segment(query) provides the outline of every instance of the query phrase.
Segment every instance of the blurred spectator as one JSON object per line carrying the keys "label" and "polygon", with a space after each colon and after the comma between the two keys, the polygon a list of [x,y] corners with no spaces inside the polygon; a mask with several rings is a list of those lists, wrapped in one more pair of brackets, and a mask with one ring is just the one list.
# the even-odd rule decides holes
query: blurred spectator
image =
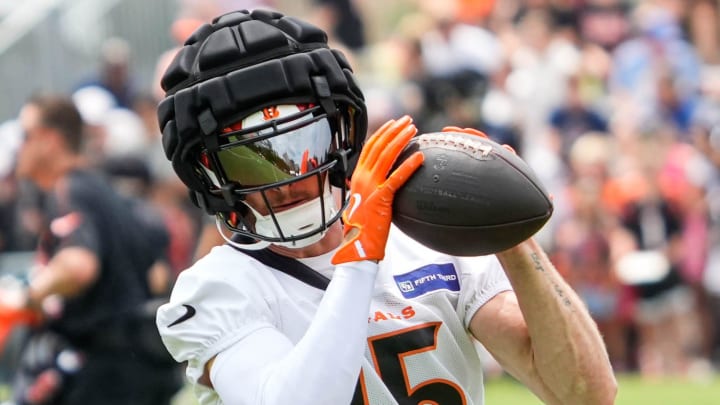
{"label": "blurred spectator", "polygon": [[103,153],[106,158],[125,157],[141,157],[144,161],[150,146],[150,142],[156,139],[149,139],[145,132],[145,128],[142,122],[138,116],[132,109],[124,108],[114,108],[107,112],[104,118],[102,125],[105,131],[105,141],[103,145]]}
{"label": "blurred spectator", "polygon": [[510,145],[521,157],[524,153],[522,139],[522,135],[520,130],[521,114],[515,106],[515,101],[509,93],[507,89],[507,79],[510,69],[507,64],[502,64],[504,65],[491,75],[488,88],[483,98],[480,109],[482,123],[480,127],[490,138],[499,143]]}
{"label": "blurred spectator", "polygon": [[[24,251],[33,250],[37,242],[37,234],[39,230],[39,203],[38,193],[33,193],[34,189],[31,184],[17,181],[14,177],[14,169],[15,159],[23,137],[22,130],[17,120],[10,120],[0,125],[0,253],[5,252]],[[19,199],[23,195],[23,200]]]}
{"label": "blurred spectator", "polygon": [[91,165],[95,166],[100,165],[105,155],[105,143],[107,138],[107,134],[103,122],[107,112],[116,107],[116,103],[110,92],[99,86],[85,86],[75,91],[72,95],[73,102],[79,111],[86,126],[83,145],[83,154]]}
{"label": "blurred spectator", "polygon": [[694,128],[694,144],[705,158],[705,177],[697,182],[703,185],[704,191],[704,204],[708,221],[707,254],[702,273],[702,301],[705,309],[707,332],[707,354],[712,361],[716,368],[720,368],[720,107],[714,103],[718,100],[710,99],[706,108],[707,114],[703,116],[704,120],[699,120]]}
{"label": "blurred spectator", "polygon": [[30,182],[16,179],[11,175],[0,180],[0,191],[2,195],[0,203],[0,239],[0,252],[30,251],[35,249],[37,244],[42,222],[41,208],[43,203],[43,196],[36,186]]}
{"label": "blurred spectator", "polygon": [[[422,58],[422,50],[420,40],[422,33],[432,28],[432,20],[423,14],[419,12],[404,16],[398,25],[394,40],[388,40],[380,46],[376,45],[372,50],[371,58],[372,62],[380,62],[381,66],[373,67],[374,77],[382,83],[388,83],[396,88],[394,92],[397,96],[397,106],[400,110],[395,114],[408,113],[415,117],[421,132],[433,126],[429,122],[435,121],[434,112],[428,100],[426,83],[429,77]],[[371,110],[372,105],[368,106],[373,128],[378,128],[383,122],[389,112],[381,110]],[[389,72],[397,72],[396,76]]]}
{"label": "blurred spectator", "polygon": [[608,129],[608,125],[606,119],[599,112],[592,108],[584,98],[582,90],[582,78],[578,75],[573,75],[568,78],[566,93],[563,104],[554,109],[549,116],[549,122],[551,130],[551,136],[555,137],[559,145],[558,149],[563,161],[567,164],[569,157],[569,151],[572,144],[583,134],[588,132],[603,133],[607,133]]}
{"label": "blurred spectator", "polygon": [[136,91],[135,84],[131,72],[131,49],[129,44],[125,39],[114,37],[105,40],[102,45],[100,55],[100,65],[97,77],[89,80],[78,85],[78,89],[89,86],[97,86],[102,88],[109,92],[112,96],[116,106],[126,108],[130,107]]}
{"label": "blurred spectator", "polygon": [[713,315],[717,310],[712,304],[709,291],[704,282],[707,272],[717,264],[709,262],[712,252],[718,248],[718,239],[713,235],[716,231],[713,216],[711,206],[716,205],[716,196],[712,194],[713,184],[717,175],[716,170],[701,152],[687,144],[676,144],[676,157],[670,159],[676,176],[682,176],[681,181],[669,182],[668,186],[680,190],[676,198],[684,213],[683,234],[683,245],[684,249],[680,265],[682,277],[692,290],[696,308],[694,314],[699,330],[687,332],[695,335],[692,348],[696,357],[693,367],[700,365],[707,369],[713,356],[713,337],[716,327]]}
{"label": "blurred spectator", "polygon": [[487,88],[490,75],[502,65],[502,58],[500,45],[494,34],[480,26],[465,24],[458,21],[453,13],[448,11],[443,15],[436,15],[426,22],[431,24],[426,30],[409,33],[407,45],[408,57],[404,64],[404,76],[415,86],[422,100],[420,109],[416,114],[418,127],[425,132],[437,131],[450,123],[463,127],[482,128],[481,104]]}
{"label": "blurred spectator", "polygon": [[553,109],[562,103],[568,74],[576,71],[580,58],[580,50],[564,36],[557,36],[551,13],[548,9],[541,7],[531,7],[521,15],[515,36],[518,43],[513,49],[509,49],[508,59],[512,70],[508,76],[506,86],[521,117],[520,125],[523,156],[530,166],[534,168],[541,180],[547,184],[551,192],[557,191],[556,182],[565,175],[562,162],[548,132],[548,117]]}
{"label": "blurred spectator", "polygon": [[[677,206],[671,204],[662,193],[658,168],[647,161],[639,161],[638,170],[642,171],[644,180],[641,198],[627,205],[621,221],[627,233],[626,245],[619,248],[617,267],[618,275],[622,282],[632,286],[636,296],[635,313],[638,335],[638,359],[640,371],[646,377],[675,376],[685,376],[691,363],[691,351],[688,330],[698,331],[697,325],[693,324],[692,312],[695,305],[692,294],[681,276],[680,267],[683,253],[682,218]],[[653,162],[662,162],[661,155],[648,158]]]}
{"label": "blurred spectator", "polygon": [[631,30],[631,26],[628,16],[629,7],[626,1],[620,0],[591,0],[579,13],[579,31],[583,40],[601,46],[606,50],[611,51],[620,43],[624,40]]}
{"label": "blurred spectator", "polygon": [[638,7],[635,12],[637,35],[623,42],[615,49],[613,57],[613,66],[609,82],[610,89],[616,103],[615,108],[633,110],[637,126],[645,122],[660,121],[675,126],[681,136],[687,134],[693,113],[698,101],[700,85],[700,61],[694,48],[684,37],[682,29],[675,17],[670,11],[652,2],[647,2]]}
{"label": "blurred spectator", "polygon": [[627,357],[625,339],[626,320],[622,318],[621,306],[622,287],[613,274],[609,239],[614,225],[601,200],[602,184],[591,178],[578,178],[573,181],[566,196],[572,206],[572,215],[558,225],[555,235],[555,251],[553,257],[561,271],[586,304],[604,339],[613,368],[617,371],[627,370]]}
{"label": "blurred spectator", "polygon": [[[537,236],[561,258],[568,278],[580,288],[603,330],[612,359],[618,370],[633,370],[639,366],[644,375],[689,374],[699,353],[700,340],[714,336],[715,351],[720,349],[720,321],[720,291],[718,211],[720,152],[714,152],[715,136],[711,135],[720,115],[720,78],[718,42],[718,9],[715,1],[536,0],[497,2],[413,2],[419,12],[401,16],[396,37],[368,64],[376,69],[362,78],[390,87],[391,96],[379,105],[389,114],[410,113],[423,131],[437,130],[450,119],[475,126],[499,140],[517,139],[517,149],[555,196],[555,216]],[[718,167],[699,169],[697,154],[687,143],[692,128],[696,145]],[[710,312],[716,321],[702,333],[697,317]],[[458,41],[475,49],[455,53],[452,36],[474,39]],[[707,120],[701,132],[694,126],[702,109]],[[465,4],[470,11],[467,16],[457,13]],[[474,75],[455,75],[462,70]]]}
{"label": "blurred spectator", "polygon": [[588,132],[574,140],[568,153],[568,160],[570,171],[567,189],[556,201],[561,202],[561,206],[556,215],[558,223],[555,228],[552,253],[560,271],[564,274],[586,303],[605,340],[611,362],[616,371],[628,370],[631,363],[625,337],[631,321],[628,305],[628,290],[622,286],[614,275],[612,241],[618,226],[618,219],[609,208],[607,195],[609,175],[609,167],[613,164],[614,144],[609,134]]}
{"label": "blurred spectator", "polygon": [[584,102],[602,112],[605,117],[608,113],[608,95],[607,82],[611,68],[611,54],[601,47],[590,42],[584,42],[580,48],[581,56],[577,72],[580,82],[580,93]]}
{"label": "blurred spectator", "polygon": [[314,6],[313,15],[314,13],[313,21],[327,32],[332,34],[338,42],[353,52],[362,51],[366,44],[365,31],[365,24],[362,16],[357,8],[354,0],[313,0]]}
{"label": "blurred spectator", "polygon": [[17,404],[167,404],[180,386],[178,370],[161,344],[154,323],[154,311],[146,312],[144,307],[149,300],[148,271],[166,248],[166,235],[163,228],[148,226],[128,199],[118,193],[98,174],[88,168],[82,156],[83,121],[71,99],[59,96],[36,96],[28,101],[21,111],[20,121],[25,137],[17,159],[16,176],[33,181],[47,195],[43,207],[44,221],[37,255],[38,265],[28,276],[28,285],[22,294],[11,295],[0,293],[1,305],[32,308],[43,316],[43,325],[35,330],[25,346],[13,389]]}
{"label": "blurred spectator", "polygon": [[716,1],[712,0],[696,0],[689,5],[690,9],[688,13],[689,33],[689,37],[694,46],[697,50],[699,56],[704,63],[717,65],[720,61],[720,26],[718,5]]}
{"label": "blurred spectator", "polygon": [[86,86],[74,92],[72,98],[90,132],[88,134],[90,145],[85,144],[85,155],[92,163],[100,163],[104,158],[120,156],[139,156],[147,154],[148,146],[156,139],[148,139],[145,133],[145,128],[140,118],[132,109],[117,105],[108,91],[98,86]]}
{"label": "blurred spectator", "polygon": [[151,246],[159,251],[155,262],[148,271],[146,283],[148,296],[167,298],[175,278],[168,259],[169,247],[171,237],[165,224],[162,208],[154,205],[149,199],[150,192],[154,182],[150,171],[145,161],[137,157],[127,156],[125,157],[111,157],[105,160],[102,167],[103,171],[108,177],[113,188],[120,194],[127,198],[136,217],[142,222],[148,233],[148,238]]}
{"label": "blurred spectator", "polygon": [[497,2],[496,0],[457,0],[457,6],[456,15],[459,22],[472,25],[479,24],[487,19],[492,12]]}
{"label": "blurred spectator", "polygon": [[502,62],[502,55],[500,45],[495,34],[479,26],[460,23],[452,17],[438,16],[434,28],[420,36],[420,43],[423,63],[429,76],[439,78],[463,77],[463,75],[485,77],[497,70]]}
{"label": "blurred spectator", "polygon": [[[192,256],[200,220],[196,210],[191,210],[186,190],[173,171],[162,150],[161,134],[157,122],[157,100],[149,93],[140,93],[134,100],[130,109],[117,106],[109,92],[99,86],[86,86],[74,92],[72,98],[86,124],[85,145],[83,151],[84,158],[90,165],[101,169],[110,164],[113,170],[122,170],[141,167],[146,172],[142,180],[147,182],[143,188],[143,194],[135,196],[147,201],[159,210],[160,216],[165,219],[167,228],[170,233],[170,246],[167,259],[172,272],[171,283],[179,269],[186,268]],[[134,180],[140,179],[135,175]]]}

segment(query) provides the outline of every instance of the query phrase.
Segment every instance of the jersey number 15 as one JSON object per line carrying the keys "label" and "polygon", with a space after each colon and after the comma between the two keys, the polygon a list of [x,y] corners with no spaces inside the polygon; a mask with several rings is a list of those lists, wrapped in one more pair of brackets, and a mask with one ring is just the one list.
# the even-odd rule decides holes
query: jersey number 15
{"label": "jersey number 15", "polygon": [[[434,322],[372,337],[368,342],[376,371],[399,405],[464,405],[466,402],[461,389],[456,383],[443,379],[431,379],[411,387],[404,359],[408,356],[429,351],[435,350],[437,342],[437,333],[440,327],[441,322]],[[362,371],[350,405],[370,405],[367,394]]]}

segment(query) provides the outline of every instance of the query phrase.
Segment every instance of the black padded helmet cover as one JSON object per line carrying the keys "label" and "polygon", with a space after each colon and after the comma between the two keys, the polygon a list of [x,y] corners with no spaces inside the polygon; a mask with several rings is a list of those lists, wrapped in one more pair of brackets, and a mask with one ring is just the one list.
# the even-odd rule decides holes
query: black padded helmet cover
{"label": "black padded helmet cover", "polygon": [[272,105],[303,103],[319,104],[329,117],[343,117],[347,124],[347,158],[350,163],[344,177],[349,179],[367,130],[367,114],[362,93],[354,79],[351,68],[340,51],[328,49],[326,33],[318,28],[298,19],[267,10],[242,10],[223,15],[197,29],[187,40],[163,75],[161,84],[167,95],[157,108],[164,150],[178,176],[190,188],[194,201],[211,214],[232,209],[219,198],[208,192],[208,186],[198,174],[196,167],[200,150],[217,148],[217,134],[225,127],[252,113]]}

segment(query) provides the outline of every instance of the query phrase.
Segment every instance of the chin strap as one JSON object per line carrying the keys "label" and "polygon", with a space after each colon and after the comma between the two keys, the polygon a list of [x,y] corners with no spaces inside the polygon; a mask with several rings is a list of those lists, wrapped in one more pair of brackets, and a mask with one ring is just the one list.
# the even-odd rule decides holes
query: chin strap
{"label": "chin strap", "polygon": [[248,250],[260,250],[264,249],[272,243],[265,241],[258,241],[251,243],[245,244],[234,241],[227,237],[223,231],[223,226],[221,222],[220,218],[216,217],[216,226],[219,233],[226,243],[237,249]]}

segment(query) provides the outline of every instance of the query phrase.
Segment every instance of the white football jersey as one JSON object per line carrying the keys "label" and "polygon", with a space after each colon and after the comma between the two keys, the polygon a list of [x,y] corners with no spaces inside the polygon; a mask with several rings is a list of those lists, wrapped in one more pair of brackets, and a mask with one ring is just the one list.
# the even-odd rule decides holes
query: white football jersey
{"label": "white football jersey", "polygon": [[[385,259],[380,262],[368,316],[368,331],[364,363],[351,405],[415,404],[482,405],[484,400],[482,369],[474,340],[466,329],[475,311],[500,292],[510,290],[511,286],[495,256],[464,258],[452,257],[425,248],[393,227],[387,245]],[[253,330],[271,325],[293,342],[301,340],[312,320],[324,292],[240,253],[229,246],[220,246],[179,275],[169,303],[158,310],[157,323],[166,346],[176,360],[188,363],[187,375],[201,404],[222,404],[218,394],[198,382],[206,362],[241,339]],[[300,261],[332,278],[331,253]],[[252,389],[239,380],[237,389]],[[325,389],[336,388],[330,381]]]}

